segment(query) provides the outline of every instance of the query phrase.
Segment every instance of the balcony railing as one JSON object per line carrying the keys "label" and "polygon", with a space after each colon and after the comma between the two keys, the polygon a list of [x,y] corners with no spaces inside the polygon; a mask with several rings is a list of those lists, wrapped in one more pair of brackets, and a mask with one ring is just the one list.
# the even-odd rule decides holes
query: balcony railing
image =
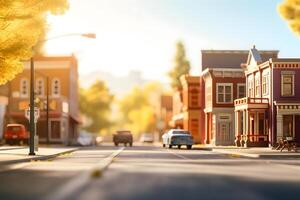
{"label": "balcony railing", "polygon": [[237,135],[235,138],[235,142],[237,146],[266,146],[269,142],[269,136],[267,135],[258,134],[255,134],[251,135]]}
{"label": "balcony railing", "polygon": [[242,98],[234,100],[234,105],[236,106],[250,104],[268,104],[269,102],[268,98],[260,98],[244,97],[246,98]]}

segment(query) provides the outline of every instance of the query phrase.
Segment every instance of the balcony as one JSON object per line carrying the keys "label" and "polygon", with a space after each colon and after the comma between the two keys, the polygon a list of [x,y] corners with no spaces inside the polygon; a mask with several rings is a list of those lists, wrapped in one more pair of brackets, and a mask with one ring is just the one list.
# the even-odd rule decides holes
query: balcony
{"label": "balcony", "polygon": [[243,98],[234,100],[235,111],[243,110],[248,109],[268,109],[269,105],[269,99],[267,98],[258,98],[247,97]]}

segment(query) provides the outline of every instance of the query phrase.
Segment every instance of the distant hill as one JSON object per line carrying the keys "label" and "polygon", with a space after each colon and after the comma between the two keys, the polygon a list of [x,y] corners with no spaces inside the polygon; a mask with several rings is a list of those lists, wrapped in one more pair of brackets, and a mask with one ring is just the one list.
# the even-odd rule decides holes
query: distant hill
{"label": "distant hill", "polygon": [[96,71],[85,75],[80,75],[79,79],[81,88],[82,87],[87,87],[94,83],[97,79],[105,81],[109,88],[112,93],[118,96],[126,93],[131,90],[134,86],[142,86],[146,83],[150,81],[150,80],[145,79],[142,77],[142,73],[139,71],[129,71],[129,73],[125,76],[121,76],[119,77],[112,74],[108,72],[100,71]]}

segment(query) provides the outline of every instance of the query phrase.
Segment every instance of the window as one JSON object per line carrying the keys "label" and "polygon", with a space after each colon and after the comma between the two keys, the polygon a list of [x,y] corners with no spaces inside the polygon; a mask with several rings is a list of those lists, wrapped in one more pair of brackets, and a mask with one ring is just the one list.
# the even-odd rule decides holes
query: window
{"label": "window", "polygon": [[281,95],[284,96],[294,96],[294,74],[282,74],[281,77]]}
{"label": "window", "polygon": [[258,75],[255,79],[255,96],[258,97],[260,96],[260,78]]}
{"label": "window", "polygon": [[245,84],[238,84],[237,89],[238,87],[238,91],[237,94],[238,94],[237,98],[244,98],[246,95],[246,89]]}
{"label": "window", "polygon": [[268,75],[264,75],[262,79],[262,91],[263,95],[267,95],[268,94],[269,86],[268,88],[269,82],[269,76]]}
{"label": "window", "polygon": [[226,84],[217,84],[217,103],[232,103],[232,84],[228,83]]}
{"label": "window", "polygon": [[29,93],[29,83],[28,79],[23,78],[22,80],[21,78],[20,87],[20,92],[21,92],[20,96],[23,97],[28,97]]}
{"label": "window", "polygon": [[37,78],[36,85],[36,95],[41,96],[45,95],[44,94],[44,80],[40,78],[38,80]]}
{"label": "window", "polygon": [[253,80],[252,79],[248,79],[248,96],[250,97],[254,97],[253,82]]}
{"label": "window", "polygon": [[55,78],[57,79],[53,79],[52,84],[52,94],[54,97],[58,97],[60,94],[60,83],[59,79]]}

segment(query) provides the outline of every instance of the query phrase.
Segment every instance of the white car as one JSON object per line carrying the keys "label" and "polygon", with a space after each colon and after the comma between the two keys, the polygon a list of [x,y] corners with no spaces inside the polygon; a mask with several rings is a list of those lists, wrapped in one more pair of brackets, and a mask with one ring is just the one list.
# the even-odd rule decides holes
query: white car
{"label": "white car", "polygon": [[153,143],[154,141],[154,135],[151,133],[143,133],[140,138],[140,141],[146,143]]}
{"label": "white car", "polygon": [[189,131],[181,129],[172,129],[170,130],[162,136],[162,139],[163,147],[169,146],[167,147],[172,148],[173,146],[177,146],[180,149],[182,145],[184,145],[188,148],[186,149],[191,149],[193,144],[194,144],[193,137],[189,132]]}
{"label": "white car", "polygon": [[84,131],[80,132],[80,133],[77,139],[78,144],[82,146],[91,146],[96,144],[95,138],[94,135],[85,131]]}

